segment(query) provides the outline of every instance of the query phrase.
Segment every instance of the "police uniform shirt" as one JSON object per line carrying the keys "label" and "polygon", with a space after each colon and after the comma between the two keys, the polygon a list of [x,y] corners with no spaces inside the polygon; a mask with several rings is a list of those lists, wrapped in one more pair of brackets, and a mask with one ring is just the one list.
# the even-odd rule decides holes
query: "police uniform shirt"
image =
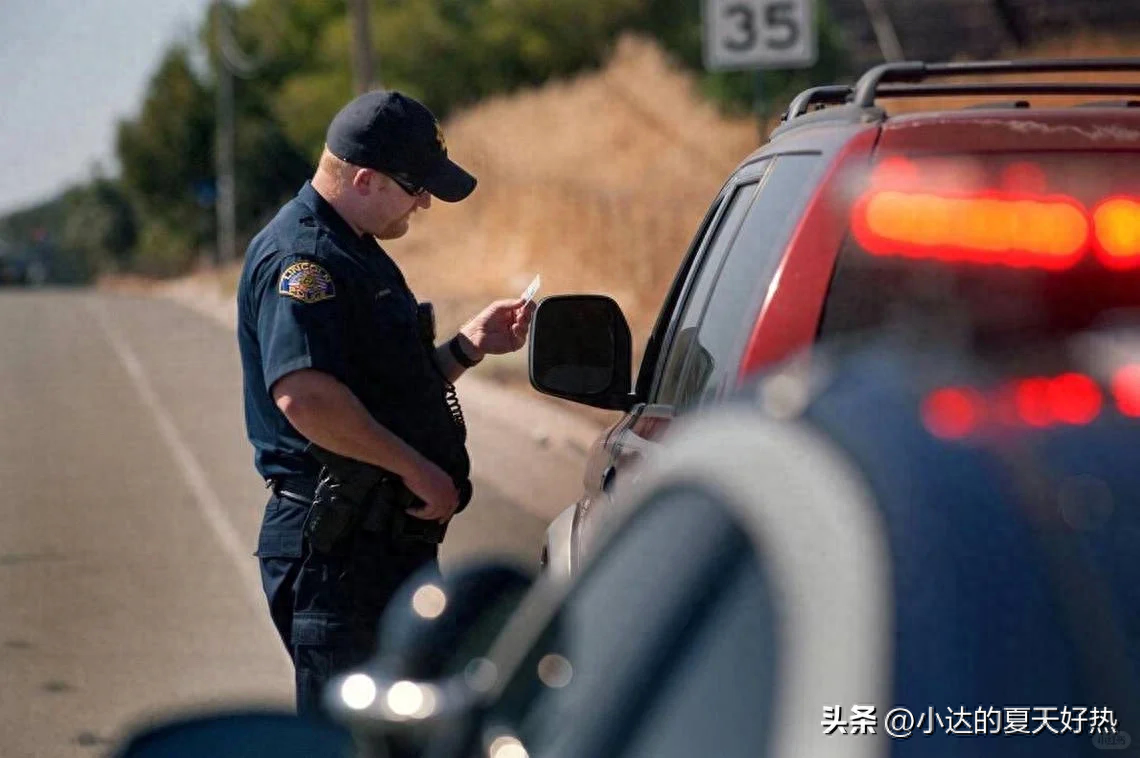
{"label": "police uniform shirt", "polygon": [[245,413],[248,433],[255,450],[255,464],[263,477],[316,475],[319,467],[304,451],[308,443],[292,426],[273,401],[270,387],[285,375],[303,368],[326,372],[347,386],[376,420],[459,481],[465,481],[470,471],[461,430],[453,423],[444,394],[445,382],[433,364],[432,346],[422,338],[418,325],[416,300],[396,265],[370,236],[359,237],[308,182],[249,245],[239,285],[238,339],[243,367]]}

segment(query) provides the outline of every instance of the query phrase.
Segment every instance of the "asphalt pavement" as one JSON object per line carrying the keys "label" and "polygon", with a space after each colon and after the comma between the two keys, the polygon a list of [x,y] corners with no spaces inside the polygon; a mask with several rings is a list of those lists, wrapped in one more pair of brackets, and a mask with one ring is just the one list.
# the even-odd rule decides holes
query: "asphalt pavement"
{"label": "asphalt pavement", "polygon": [[[232,330],[173,301],[84,291],[5,291],[0,291],[0,756],[7,758],[103,755],[131,726],[167,714],[242,705],[291,705],[291,668],[268,619],[252,553],[266,491],[254,471],[241,416],[240,368]],[[473,556],[496,555],[533,565],[549,518],[572,499],[578,484],[580,453],[546,449],[549,442],[518,435],[475,403],[468,413],[476,471],[476,500],[454,521],[444,548],[444,569]],[[529,484],[501,480],[512,468],[525,471]],[[542,500],[520,502],[533,490]]]}

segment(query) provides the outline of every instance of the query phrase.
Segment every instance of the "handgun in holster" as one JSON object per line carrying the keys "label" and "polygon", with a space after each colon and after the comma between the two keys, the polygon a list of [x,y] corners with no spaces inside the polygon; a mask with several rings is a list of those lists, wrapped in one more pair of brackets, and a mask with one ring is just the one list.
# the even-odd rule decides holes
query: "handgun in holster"
{"label": "handgun in holster", "polygon": [[346,552],[356,531],[387,532],[394,541],[413,539],[433,543],[441,543],[447,525],[412,517],[404,511],[421,503],[397,476],[381,468],[337,454],[311,444],[308,450],[322,466],[312,505],[304,526],[305,537],[315,551],[326,554],[338,554]]}

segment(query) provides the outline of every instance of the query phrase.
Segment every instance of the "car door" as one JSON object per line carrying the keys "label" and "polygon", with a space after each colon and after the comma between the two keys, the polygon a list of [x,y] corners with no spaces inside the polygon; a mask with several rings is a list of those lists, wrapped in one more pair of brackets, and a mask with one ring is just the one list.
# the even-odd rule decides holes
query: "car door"
{"label": "car door", "polygon": [[741,202],[724,213],[726,221],[711,231],[705,254],[690,276],[691,281],[671,323],[664,349],[651,369],[654,377],[645,402],[631,412],[629,423],[612,436],[612,467],[607,476],[610,483],[630,469],[658,440],[676,416],[715,399],[734,386],[747,339],[778,272],[787,245],[803,209],[815,189],[823,163],[819,153],[805,152],[779,155],[749,167],[749,173],[743,173],[737,191]]}
{"label": "car door", "polygon": [[[745,217],[767,168],[768,160],[750,164],[741,170],[713,205],[663,308],[644,356],[638,380],[638,395],[646,398],[656,385],[658,358],[662,353],[660,347],[685,313],[695,311],[691,303],[704,303],[732,239]],[[631,462],[638,453],[636,446],[639,440],[652,440],[664,431],[665,416],[655,412],[645,413],[653,407],[642,401],[634,406],[611,431],[602,447],[590,456],[585,477],[585,496],[579,504],[579,521],[601,500],[606,499],[619,468]]]}

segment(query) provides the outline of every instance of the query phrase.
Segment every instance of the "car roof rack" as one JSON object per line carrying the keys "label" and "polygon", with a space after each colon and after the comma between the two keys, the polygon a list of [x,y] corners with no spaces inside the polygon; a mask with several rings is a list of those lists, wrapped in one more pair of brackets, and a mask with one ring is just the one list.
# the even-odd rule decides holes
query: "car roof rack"
{"label": "car roof rack", "polygon": [[[1109,58],[1105,59],[1072,59],[933,63],[911,62],[886,63],[871,69],[853,85],[830,85],[813,87],[802,92],[791,101],[781,120],[785,124],[821,107],[849,105],[857,112],[874,108],[877,99],[913,97],[993,96],[1062,95],[1104,95],[1126,98],[1118,101],[1089,103],[1085,107],[1136,107],[1134,97],[1140,96],[1140,83],[1093,82],[996,82],[929,84],[925,80],[942,77],[968,77],[972,75],[1065,73],[1082,72],[1140,72],[1140,58]],[[978,104],[978,108],[1027,107],[1022,99],[1012,103]]]}
{"label": "car roof rack", "polygon": [[1124,100],[1096,101],[1078,104],[1072,107],[1079,108],[1140,108],[1140,99],[1126,99]]}
{"label": "car roof rack", "polygon": [[812,106],[820,105],[825,106],[849,103],[854,91],[853,87],[848,85],[826,85],[808,89],[796,96],[789,105],[783,120],[790,121],[809,112]]}
{"label": "car roof rack", "polygon": [[[1106,83],[1068,83],[1050,82],[1034,83],[1012,82],[996,82],[975,84],[964,83],[948,84],[887,85],[878,87],[876,94],[877,98],[915,97],[990,96],[1057,95],[1095,95],[1099,94],[1123,96],[1140,95],[1140,81],[1134,84]],[[856,103],[859,95],[855,92]]]}
{"label": "car roof rack", "polygon": [[1089,72],[1140,72],[1140,58],[1110,58],[1106,59],[1042,59],[1011,61],[952,62],[946,63],[904,62],[885,63],[871,69],[860,78],[854,88],[853,103],[861,108],[873,107],[877,96],[969,95],[1074,94],[1106,94],[1117,95],[1140,94],[1140,84],[1096,83],[998,83],[927,85],[914,91],[890,90],[882,85],[903,83],[918,84],[933,78],[1013,74],[1035,74]]}
{"label": "car roof rack", "polygon": [[1013,101],[1008,101],[992,103],[975,103],[963,107],[963,110],[1004,109],[1016,110],[1019,109],[1030,109],[1031,103],[1027,100],[1017,100]]}

